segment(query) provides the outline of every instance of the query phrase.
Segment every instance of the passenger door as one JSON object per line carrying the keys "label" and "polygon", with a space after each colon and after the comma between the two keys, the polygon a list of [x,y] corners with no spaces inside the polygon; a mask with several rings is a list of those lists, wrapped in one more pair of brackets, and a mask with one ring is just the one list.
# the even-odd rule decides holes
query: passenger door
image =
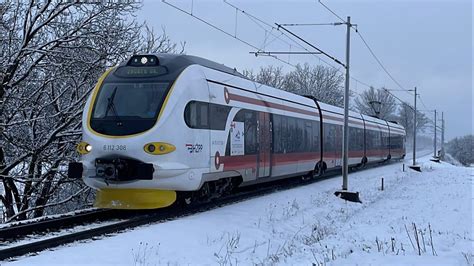
{"label": "passenger door", "polygon": [[258,117],[257,125],[258,143],[257,171],[257,178],[267,177],[271,175],[271,152],[272,138],[270,113],[259,112]]}

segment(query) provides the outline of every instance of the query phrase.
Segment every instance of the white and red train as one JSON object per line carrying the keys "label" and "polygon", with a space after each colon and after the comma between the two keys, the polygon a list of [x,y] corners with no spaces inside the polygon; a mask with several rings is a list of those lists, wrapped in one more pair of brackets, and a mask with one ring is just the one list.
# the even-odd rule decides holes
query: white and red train
{"label": "white and red train", "polygon": [[[341,168],[343,110],[307,97],[297,95],[257,83],[244,77],[232,69],[208,60],[188,55],[158,54],[154,55],[137,55],[109,70],[101,77],[86,104],[83,116],[83,140],[77,147],[82,156],[81,162],[70,164],[69,175],[74,178],[82,178],[86,184],[97,190],[96,206],[106,208],[147,209],[169,206],[180,196],[187,202],[209,199],[229,192],[236,187],[300,175],[317,177],[328,170]],[[349,132],[349,166],[354,167],[405,157],[405,129],[400,125],[350,111]]]}

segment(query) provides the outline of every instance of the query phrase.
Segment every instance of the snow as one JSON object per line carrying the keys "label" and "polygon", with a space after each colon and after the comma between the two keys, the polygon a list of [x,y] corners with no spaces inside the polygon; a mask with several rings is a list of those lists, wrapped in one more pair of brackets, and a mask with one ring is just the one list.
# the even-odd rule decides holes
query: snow
{"label": "snow", "polygon": [[[472,265],[473,229],[473,168],[460,167],[445,163],[438,164],[430,161],[428,156],[418,160],[424,172],[420,173],[409,170],[402,172],[402,164],[398,163],[350,174],[349,187],[361,193],[362,204],[349,203],[337,198],[333,194],[341,185],[340,176],[301,187],[279,192],[164,223],[145,226],[98,240],[75,243],[33,256],[19,258],[15,261],[4,262],[4,265],[177,265],[234,265],[238,264],[321,265]],[[421,256],[415,240],[416,234],[419,238]],[[384,180],[384,191],[379,190],[382,176]],[[413,222],[419,233],[414,233]]]}
{"label": "snow", "polygon": [[21,245],[27,244],[33,241],[41,241],[60,236],[65,234],[69,234],[91,229],[97,228],[121,222],[123,220],[116,219],[114,220],[97,222],[84,225],[79,225],[72,228],[67,228],[56,231],[51,232],[47,234],[40,233],[36,234],[33,234],[19,240],[18,239],[11,241],[0,242],[0,248],[4,249],[13,247]]}
{"label": "snow", "polygon": [[[90,211],[97,210],[97,208],[87,208],[85,209],[77,210],[64,213],[61,214],[47,215],[35,218],[20,221],[1,224],[0,225],[0,229],[19,225],[28,224],[45,220],[53,219],[62,217],[73,216],[77,214],[85,213]],[[1,186],[0,188],[0,193],[1,191]]]}

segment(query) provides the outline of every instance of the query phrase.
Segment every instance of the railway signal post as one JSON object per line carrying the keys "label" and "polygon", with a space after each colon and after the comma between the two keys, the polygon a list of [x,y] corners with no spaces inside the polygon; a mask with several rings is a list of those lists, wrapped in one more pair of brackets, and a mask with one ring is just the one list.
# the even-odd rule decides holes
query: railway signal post
{"label": "railway signal post", "polygon": [[335,192],[335,195],[339,197],[348,201],[361,203],[358,192],[349,192],[348,189],[348,138],[349,138],[348,134],[349,132],[348,127],[349,99],[349,69],[350,47],[350,31],[353,24],[350,23],[350,15],[345,23],[347,27],[346,53],[346,60],[345,69],[346,67],[344,102],[344,115],[343,138],[343,164],[342,169],[343,181],[342,190]]}

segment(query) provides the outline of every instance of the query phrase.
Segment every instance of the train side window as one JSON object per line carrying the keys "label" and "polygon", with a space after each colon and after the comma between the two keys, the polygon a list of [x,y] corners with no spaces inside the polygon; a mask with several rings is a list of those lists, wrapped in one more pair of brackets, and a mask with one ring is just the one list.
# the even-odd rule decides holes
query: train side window
{"label": "train side window", "polygon": [[289,146],[288,135],[288,118],[285,116],[281,116],[281,153],[287,153],[288,151]]}
{"label": "train side window", "polygon": [[277,115],[272,115],[273,117],[272,125],[273,129],[272,128],[273,136],[273,152],[276,153],[280,153],[282,152],[281,129],[281,116]]}
{"label": "train side window", "polygon": [[367,148],[372,150],[376,148],[376,139],[375,134],[376,132],[372,130],[368,130],[367,133],[367,140],[368,146]]}
{"label": "train side window", "polygon": [[382,133],[381,131],[377,131],[375,132],[376,140],[376,147],[374,148],[379,149],[383,148],[382,147],[382,138],[381,140]]}
{"label": "train side window", "polygon": [[256,154],[258,150],[257,133],[257,112],[248,110],[240,110],[236,115],[233,121],[244,122],[244,149],[245,155]]}
{"label": "train side window", "polygon": [[312,151],[320,152],[320,125],[319,121],[312,121],[312,126],[313,128],[312,133],[313,131],[312,147]]}
{"label": "train side window", "polygon": [[209,108],[209,104],[204,102],[191,101],[186,105],[184,114],[184,118],[186,123],[190,128],[203,129],[209,129],[208,117],[209,113],[208,110]]}
{"label": "train side window", "polygon": [[354,151],[355,149],[356,144],[355,141],[355,128],[353,127],[349,127],[349,144],[348,142],[349,146],[349,151]]}
{"label": "train side window", "polygon": [[202,129],[221,130],[225,130],[227,120],[231,107],[215,104],[204,102],[195,101],[191,101],[186,105],[185,109],[184,118],[187,125],[191,128]]}
{"label": "train side window", "polygon": [[296,128],[295,149],[296,152],[301,152],[305,150],[305,142],[304,133],[305,129],[304,122],[302,119],[296,119]]}
{"label": "train side window", "polygon": [[360,128],[359,127],[357,132],[358,136],[358,150],[363,151],[364,149],[364,130]]}
{"label": "train side window", "polygon": [[379,127],[380,131],[379,133],[380,137],[380,149],[384,149],[386,148],[385,143],[384,132],[383,132],[381,127]]}
{"label": "train side window", "polygon": [[391,149],[403,149],[403,137],[400,135],[392,135],[391,139],[390,137]]}
{"label": "train side window", "polygon": [[200,118],[199,123],[202,128],[209,128],[209,121],[208,117],[209,113],[209,108],[208,104],[204,103],[200,103],[198,106],[199,110],[199,114],[198,117]]}
{"label": "train side window", "polygon": [[352,151],[359,151],[363,150],[363,134],[364,134],[362,129],[354,127],[350,127],[349,130],[349,139],[350,137],[349,150]]}
{"label": "train side window", "polygon": [[288,143],[287,152],[290,153],[295,152],[297,147],[296,145],[296,141],[295,139],[297,135],[296,132],[297,131],[296,126],[296,119],[292,117],[288,117],[288,126],[287,145]]}
{"label": "train side window", "polygon": [[383,132],[383,142],[384,144],[383,148],[386,149],[390,148],[390,146],[389,133],[387,132]]}
{"label": "train side window", "polygon": [[245,148],[245,154],[257,154],[257,145],[258,147],[257,138],[257,113],[253,111],[247,111],[245,114],[245,144],[244,142]]}
{"label": "train side window", "polygon": [[342,151],[343,142],[342,139],[343,126],[341,125],[334,125],[334,144],[335,142],[334,150],[338,153]]}
{"label": "train side window", "polygon": [[225,130],[226,123],[227,121],[228,115],[231,109],[231,107],[222,105],[214,104],[210,103],[209,106],[210,125],[210,129],[215,130]]}
{"label": "train side window", "polygon": [[304,145],[303,150],[307,152],[311,151],[314,149],[312,141],[313,130],[312,129],[312,125],[311,121],[307,121],[307,119],[304,123]]}
{"label": "train side window", "polygon": [[324,147],[323,145],[324,151],[329,152],[335,151],[336,145],[335,146],[336,132],[336,126],[328,123],[325,123],[323,127],[324,127],[324,133],[323,137],[324,141]]}

